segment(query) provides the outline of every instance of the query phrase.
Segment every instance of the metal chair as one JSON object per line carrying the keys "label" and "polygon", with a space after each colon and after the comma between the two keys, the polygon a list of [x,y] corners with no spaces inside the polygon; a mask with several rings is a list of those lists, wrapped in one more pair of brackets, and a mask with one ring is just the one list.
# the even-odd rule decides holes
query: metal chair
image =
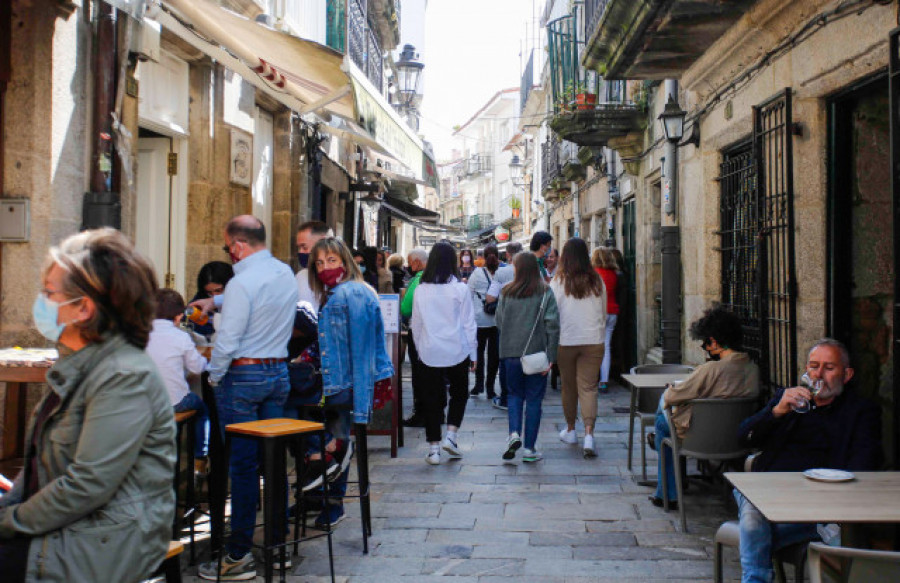
{"label": "metal chair", "polygon": [[[778,550],[774,553],[773,557],[776,579],[779,583],[786,583],[786,577],[784,569],[784,562],[794,566],[795,582],[800,583],[804,582],[804,571],[806,564],[806,552],[807,542],[800,542]],[[727,546],[738,548],[740,539],[739,521],[727,521],[720,526],[715,535],[714,564],[714,583],[723,583],[723,548]]]}
{"label": "metal chair", "polygon": [[843,547],[833,547],[817,542],[811,542],[808,547],[808,569],[811,583],[839,582],[844,583],[858,583],[880,581],[900,581],[900,552],[873,550],[867,550]]}
{"label": "metal chair", "polygon": [[[656,412],[660,398],[666,387],[657,388],[633,388],[630,408],[629,429],[628,460],[628,470],[632,469],[634,425],[636,417],[640,420],[641,434],[641,446],[642,480],[647,481],[646,458],[646,427],[654,427]],[[670,364],[649,364],[636,366],[631,369],[631,374],[666,374],[671,373],[680,374],[693,372],[694,368],[686,365]]]}
{"label": "metal chair", "polygon": [[[692,415],[690,428],[683,439],[678,439],[671,417],[671,407],[667,407],[664,412],[671,437],[663,438],[662,445],[671,447],[676,469],[678,461],[681,457],[690,457],[698,460],[723,461],[746,457],[752,450],[741,445],[738,441],[737,429],[742,421],[754,413],[758,409],[759,398],[754,397],[710,399],[699,399],[688,401],[692,408]],[[675,470],[675,478],[681,524],[683,531],[687,532],[685,505],[681,472]],[[669,509],[668,490],[665,486],[667,479],[666,463],[661,463],[661,474],[664,508]]]}

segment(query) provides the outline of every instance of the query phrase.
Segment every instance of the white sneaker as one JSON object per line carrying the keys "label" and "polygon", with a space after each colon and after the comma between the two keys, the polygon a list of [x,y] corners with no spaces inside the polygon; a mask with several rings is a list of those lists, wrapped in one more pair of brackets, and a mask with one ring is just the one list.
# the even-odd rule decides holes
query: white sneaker
{"label": "white sneaker", "polygon": [[559,432],[559,436],[560,440],[565,443],[570,444],[577,444],[577,435],[575,430],[571,430],[571,431],[565,428]]}
{"label": "white sneaker", "polygon": [[446,436],[441,445],[442,449],[448,453],[452,457],[458,458],[462,457],[462,452],[458,447],[457,443],[448,436]]}
{"label": "white sneaker", "polygon": [[426,462],[431,465],[440,465],[440,451],[431,451],[426,457]]}
{"label": "white sneaker", "polygon": [[526,448],[521,451],[523,451],[522,460],[527,463],[531,463],[539,461],[543,459],[543,455],[539,451]]}
{"label": "white sneaker", "polygon": [[583,445],[583,454],[585,458],[591,458],[596,457],[596,453],[594,447],[594,440],[592,435],[588,434],[589,435],[585,435]]}

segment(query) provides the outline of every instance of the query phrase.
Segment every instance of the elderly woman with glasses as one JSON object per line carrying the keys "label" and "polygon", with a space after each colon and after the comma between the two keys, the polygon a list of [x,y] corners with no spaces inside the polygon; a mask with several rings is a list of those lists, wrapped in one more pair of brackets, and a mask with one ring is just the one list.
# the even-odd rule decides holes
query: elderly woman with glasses
{"label": "elderly woman with glasses", "polygon": [[156,278],[150,263],[134,251],[132,244],[117,230],[105,229],[78,233],[51,249],[42,276],[42,288],[34,303],[33,313],[36,329],[58,348],[60,357],[47,374],[48,391],[37,406],[30,421],[23,469],[16,479],[12,490],[0,499],[0,562],[3,581],[101,581],[134,582],[145,579],[164,558],[171,532],[174,509],[175,424],[166,388],[145,349],[155,313]]}

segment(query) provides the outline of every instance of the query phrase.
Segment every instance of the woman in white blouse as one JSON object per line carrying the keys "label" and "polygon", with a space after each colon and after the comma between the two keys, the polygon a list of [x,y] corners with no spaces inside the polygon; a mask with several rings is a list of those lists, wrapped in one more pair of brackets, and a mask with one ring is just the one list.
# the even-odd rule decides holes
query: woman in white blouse
{"label": "woman in white blouse", "polygon": [[583,452],[585,457],[595,457],[593,432],[597,411],[597,385],[601,363],[603,359],[607,303],[604,283],[592,266],[585,241],[579,238],[572,238],[564,245],[555,276],[550,285],[558,305],[560,324],[560,335],[558,355],[558,364],[562,381],[562,405],[567,427],[560,432],[560,440],[569,444],[578,443],[575,428],[577,406],[580,407],[585,430]]}
{"label": "woman in white blouse", "polygon": [[[458,446],[457,431],[463,419],[468,398],[468,372],[475,369],[477,344],[474,310],[468,286],[460,281],[455,249],[448,243],[438,242],[432,249],[413,300],[411,328],[421,363],[422,383],[424,387],[426,439],[431,445],[426,461],[433,465],[439,464],[441,448],[455,459],[463,455]],[[447,402],[446,378],[449,383],[449,407],[447,413],[447,433],[441,444],[441,424]]]}

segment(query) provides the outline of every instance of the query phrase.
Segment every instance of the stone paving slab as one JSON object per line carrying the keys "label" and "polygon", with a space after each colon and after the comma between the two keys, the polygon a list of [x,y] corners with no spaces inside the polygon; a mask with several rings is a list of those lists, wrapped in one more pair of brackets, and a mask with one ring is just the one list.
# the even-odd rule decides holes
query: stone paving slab
{"label": "stone paving slab", "polygon": [[[584,460],[580,447],[561,443],[556,434],[564,426],[559,392],[547,391],[538,444],[546,459],[533,464],[504,462],[500,457],[506,446],[507,416],[484,399],[470,399],[458,439],[464,458],[450,461],[444,454],[440,466],[428,466],[423,459],[428,451],[423,429],[405,429],[406,445],[390,459],[388,437],[372,436],[369,441],[373,526],[368,555],[363,554],[358,502],[347,502],[346,517],[333,534],[337,583],[601,583],[605,582],[676,583],[712,580],[712,537],[720,522],[735,517],[735,510],[719,489],[694,488],[686,497],[690,533],[681,532],[678,514],[653,507],[647,499],[653,488],[637,484],[641,477],[639,431],[635,437],[633,471],[627,468],[628,417],[611,409],[628,407],[628,392],[614,385],[610,394],[600,396],[600,414],[594,435],[599,457]],[[291,583],[318,583],[330,581],[325,539],[303,542],[287,580]],[[726,581],[739,580],[737,554],[732,548],[725,555]],[[647,450],[647,471],[651,480],[656,474],[656,452]],[[196,567],[185,567],[185,582],[196,581]],[[408,415],[411,398],[408,379],[404,396]],[[201,544],[199,555],[203,561],[208,553]]]}

